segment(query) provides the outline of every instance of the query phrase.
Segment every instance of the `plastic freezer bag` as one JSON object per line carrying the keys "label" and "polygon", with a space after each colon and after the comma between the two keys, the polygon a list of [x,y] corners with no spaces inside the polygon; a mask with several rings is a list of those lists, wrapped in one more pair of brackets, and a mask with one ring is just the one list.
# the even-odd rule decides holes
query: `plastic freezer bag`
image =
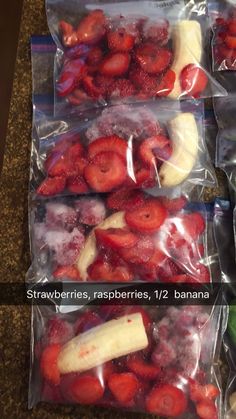
{"label": "plastic freezer bag", "polygon": [[221,322],[221,307],[183,306],[179,308],[173,307],[106,306],[85,308],[64,314],[55,311],[53,307],[40,307],[34,306],[32,314],[32,340],[31,355],[32,365],[30,377],[29,406],[31,407],[42,401],[53,403],[95,405],[156,414],[161,417],[202,418],[221,418],[221,396],[219,372],[217,366],[221,336],[220,328]]}
{"label": "plastic freezer bag", "polygon": [[44,197],[73,194],[77,195],[92,192],[104,193],[123,188],[131,189],[138,188],[144,189],[153,187],[169,189],[178,186],[190,188],[197,184],[207,186],[214,186],[216,179],[204,141],[205,133],[203,128],[204,112],[203,104],[199,101],[194,103],[186,101],[182,104],[165,102],[142,105],[123,105],[106,109],[101,114],[97,111],[69,121],[53,119],[43,116],[41,112],[35,113],[34,122],[32,155],[31,188],[38,196]]}
{"label": "plastic freezer bag", "polygon": [[209,1],[209,12],[213,31],[212,48],[213,67],[213,71],[236,70],[236,5],[234,1],[219,0],[217,1]]}
{"label": "plastic freezer bag", "polygon": [[32,265],[27,279],[40,281],[65,280],[119,282],[141,281],[174,283],[179,282],[201,283],[220,282],[221,278],[219,267],[218,255],[213,231],[214,217],[213,205],[197,204],[189,203],[184,196],[172,199],[161,197],[157,198],[139,191],[131,191],[122,190],[106,196],[95,196],[76,198],[66,198],[31,201],[30,226]]}
{"label": "plastic freezer bag", "polygon": [[164,97],[175,99],[217,96],[225,95],[225,91],[212,77],[209,73],[208,58],[205,52],[209,44],[206,11],[206,3],[194,1],[163,2],[155,1],[122,1],[118,2],[108,1],[64,1],[46,0],[49,29],[57,45],[57,51],[55,61],[55,114],[59,115],[74,111],[118,102],[154,99]]}

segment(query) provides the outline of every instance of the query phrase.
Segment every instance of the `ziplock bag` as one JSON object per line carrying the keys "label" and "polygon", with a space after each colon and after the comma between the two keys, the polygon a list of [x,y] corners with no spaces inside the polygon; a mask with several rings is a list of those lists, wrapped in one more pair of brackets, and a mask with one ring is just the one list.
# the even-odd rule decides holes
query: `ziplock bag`
{"label": "ziplock bag", "polygon": [[215,1],[209,1],[209,12],[213,34],[212,45],[212,49],[213,71],[236,70],[236,6],[235,1],[225,0],[217,0]]}
{"label": "ziplock bag", "polygon": [[44,197],[73,194],[79,195],[94,192],[104,193],[124,188],[131,189],[136,188],[143,189],[155,187],[169,189],[178,186],[190,188],[194,185],[214,186],[216,181],[214,171],[205,146],[203,125],[204,115],[204,106],[200,101],[194,102],[170,103],[164,102],[141,105],[121,105],[103,110],[101,114],[98,110],[84,114],[79,118],[59,120],[45,116],[40,112],[34,112],[34,118],[31,177],[31,191],[35,191],[36,195]]}
{"label": "ziplock bag", "polygon": [[60,307],[34,306],[32,313],[32,334],[29,406],[33,407],[40,401],[68,404],[95,405],[156,414],[162,417],[201,418],[221,418],[221,400],[220,379],[217,365],[221,340],[221,306],[210,307],[196,306],[169,307],[107,306],[83,308],[73,311],[61,312]]}
{"label": "ziplock bag", "polygon": [[173,99],[219,96],[227,94],[224,90],[208,72],[208,57],[204,55],[208,45],[208,37],[206,9],[206,2],[182,1],[168,3],[163,1],[95,1],[91,3],[87,1],[77,1],[47,0],[46,5],[49,29],[57,46],[54,75],[55,85],[55,115],[61,115],[71,112],[75,112],[96,106],[104,106],[109,103],[141,101],[166,97]]}
{"label": "ziplock bag", "polygon": [[93,196],[76,198],[70,197],[45,200],[38,200],[30,202],[30,228],[32,263],[28,276],[28,280],[46,281],[59,280],[122,282],[142,281],[175,283],[180,282],[200,283],[221,282],[217,250],[213,231],[214,217],[214,204],[189,203],[184,196],[172,199],[164,197],[155,197],[140,191],[128,191],[124,190],[104,196]]}

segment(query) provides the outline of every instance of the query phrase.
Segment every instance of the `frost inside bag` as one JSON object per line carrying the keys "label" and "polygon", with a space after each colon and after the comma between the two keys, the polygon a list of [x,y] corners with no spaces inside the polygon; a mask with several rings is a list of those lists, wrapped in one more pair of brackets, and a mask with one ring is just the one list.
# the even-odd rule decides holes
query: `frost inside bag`
{"label": "frost inside bag", "polygon": [[199,283],[220,282],[220,273],[216,245],[213,231],[214,217],[214,205],[188,203],[184,196],[173,199],[162,197],[157,198],[139,191],[120,191],[102,197],[94,196],[75,198],[62,198],[46,200],[31,201],[30,225],[32,264],[27,279],[40,281],[65,280],[117,282],[126,282],[139,281],[175,283],[180,282]]}
{"label": "frost inside bag", "polygon": [[166,190],[179,186],[190,189],[195,185],[214,186],[216,181],[214,171],[206,148],[204,139],[205,133],[202,127],[204,108],[201,102],[190,102],[186,101],[181,104],[164,102],[144,105],[122,105],[106,109],[101,113],[83,116],[72,121],[62,121],[43,117],[42,113],[35,113],[33,136],[31,182],[31,188],[38,196],[45,197],[74,194],[78,195],[93,192],[103,193],[123,189],[133,189],[162,188]]}
{"label": "frost inside bag", "polygon": [[210,15],[213,33],[212,47],[213,71],[236,70],[236,6],[235,1],[217,0],[219,1],[209,1],[209,13]]}
{"label": "frost inside bag", "polygon": [[148,100],[163,97],[168,97],[172,99],[204,97],[225,95],[225,91],[208,72],[208,58],[205,51],[209,45],[207,31],[206,4],[193,1],[166,2],[162,1],[122,1],[118,2],[108,1],[96,1],[91,3],[87,1],[64,1],[46,0],[49,29],[57,45],[57,52],[55,60],[55,114],[57,115],[92,107],[122,101]]}
{"label": "frost inside bag", "polygon": [[219,372],[217,366],[221,336],[220,330],[221,320],[221,307],[185,306],[178,308],[171,306],[167,308],[158,307],[122,306],[111,306],[91,307],[62,314],[59,306],[56,312],[54,307],[33,306],[32,325],[33,334],[31,358],[32,366],[30,377],[29,406],[34,406],[40,401],[68,404],[97,405],[155,414],[165,417],[170,417],[214,419],[221,418],[221,396]]}

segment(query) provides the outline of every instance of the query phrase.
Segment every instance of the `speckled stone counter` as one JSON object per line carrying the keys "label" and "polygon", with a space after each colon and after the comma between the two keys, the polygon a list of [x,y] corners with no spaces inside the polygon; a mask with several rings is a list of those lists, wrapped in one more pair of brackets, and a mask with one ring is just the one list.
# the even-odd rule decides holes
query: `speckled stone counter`
{"label": "speckled stone counter", "polygon": [[[44,0],[25,0],[24,4],[16,66],[12,100],[10,111],[3,170],[1,177],[0,190],[0,249],[1,261],[0,266],[1,282],[23,282],[30,262],[27,223],[27,197],[31,135],[31,69],[29,41],[31,34],[44,34],[48,33],[44,8]],[[0,378],[0,417],[4,419],[38,418],[63,419],[74,417],[81,419],[96,418],[112,419],[125,418],[146,418],[146,415],[130,414],[95,408],[68,407],[41,405],[31,411],[27,411],[27,401],[29,362],[30,328],[30,307],[25,306],[11,307],[0,306],[0,367],[1,371]],[[220,183],[220,187],[214,194],[225,194],[224,178]],[[213,193],[208,191],[205,196],[210,200]]]}

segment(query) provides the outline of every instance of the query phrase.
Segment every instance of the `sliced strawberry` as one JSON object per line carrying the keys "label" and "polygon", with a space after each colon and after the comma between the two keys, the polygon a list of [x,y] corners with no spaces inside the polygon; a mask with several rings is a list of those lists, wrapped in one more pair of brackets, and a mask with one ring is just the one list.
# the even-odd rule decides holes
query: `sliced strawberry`
{"label": "sliced strawberry", "polygon": [[45,379],[56,385],[60,384],[60,372],[57,363],[58,358],[60,350],[61,350],[61,345],[59,344],[54,344],[46,347],[42,353],[40,363],[40,367],[42,375]]}
{"label": "sliced strawberry", "polygon": [[151,74],[157,74],[162,72],[170,65],[172,57],[172,53],[168,49],[162,48],[152,43],[145,43],[138,47],[136,51],[136,59],[139,64],[144,71]]}
{"label": "sliced strawberry", "polygon": [[85,90],[91,98],[97,99],[103,95],[103,89],[100,87],[96,85],[96,81],[94,78],[94,77],[88,75],[83,78],[83,85]]}
{"label": "sliced strawberry", "polygon": [[198,402],[206,400],[206,399],[213,400],[218,397],[220,393],[218,388],[215,386],[211,384],[204,385],[204,386],[199,384],[198,382],[192,379],[189,380],[190,399],[194,402]]}
{"label": "sliced strawberry", "polygon": [[112,361],[109,361],[105,363],[96,367],[92,370],[95,376],[98,376],[101,382],[106,383],[107,383],[108,380],[110,376],[116,372],[116,368]]}
{"label": "sliced strawberry", "polygon": [[113,31],[110,31],[107,36],[109,49],[116,52],[126,52],[131,51],[133,47],[135,42],[135,39],[133,35],[129,33],[127,33],[126,29],[121,27]]}
{"label": "sliced strawberry", "polygon": [[209,283],[211,280],[211,275],[208,267],[201,263],[198,263],[194,265],[193,272],[195,278],[196,276],[196,281],[202,283]]}
{"label": "sliced strawberry", "polygon": [[108,96],[111,98],[127,98],[132,96],[135,94],[135,90],[136,90],[134,86],[131,82],[130,80],[124,79],[119,79],[117,80],[116,80],[109,86],[108,91]]}
{"label": "sliced strawberry", "polygon": [[123,210],[127,210],[137,208],[145,203],[145,196],[142,192],[133,190],[121,189],[118,190],[110,194],[109,195],[106,202],[109,209]]}
{"label": "sliced strawberry", "polygon": [[89,192],[89,188],[84,179],[82,176],[78,175],[79,176],[74,176],[67,179],[66,185],[68,190],[73,193],[78,194],[83,194]]}
{"label": "sliced strawberry", "polygon": [[45,337],[46,340],[49,345],[59,344],[62,345],[74,337],[74,332],[73,327],[70,323],[55,316],[48,321],[47,326]]}
{"label": "sliced strawberry", "polygon": [[77,81],[75,75],[72,73],[67,71],[63,71],[60,76],[57,82],[56,88],[59,96],[64,97],[68,95],[73,91],[77,84]]}
{"label": "sliced strawberry", "polygon": [[110,390],[116,399],[122,404],[130,402],[133,399],[137,392],[139,388],[139,382],[135,375],[132,373],[122,373],[120,374],[112,374],[109,378],[108,382],[108,386]]}
{"label": "sliced strawberry", "polygon": [[164,75],[162,77],[158,85],[158,89],[157,96],[160,97],[165,97],[169,95],[172,91],[174,87],[176,78],[176,75],[174,71],[170,69],[168,69]]}
{"label": "sliced strawberry", "polygon": [[143,236],[145,237],[141,237],[134,247],[121,249],[119,251],[120,256],[128,263],[137,264],[145,263],[150,260],[154,252],[154,246],[153,241],[147,236]]}
{"label": "sliced strawberry", "polygon": [[64,190],[66,182],[65,178],[62,176],[58,176],[51,178],[49,177],[44,180],[38,188],[37,190],[37,194],[43,196],[51,196],[56,195],[60,193]]}
{"label": "sliced strawberry", "polygon": [[77,142],[71,145],[68,149],[66,153],[66,157],[70,160],[74,161],[79,157],[81,157],[84,151],[84,149],[81,143],[77,141]]}
{"label": "sliced strawberry", "polygon": [[232,49],[236,49],[236,36],[228,35],[225,38],[225,43],[228,48]]}
{"label": "sliced strawberry", "polygon": [[75,169],[72,161],[69,161],[65,156],[64,154],[60,155],[56,152],[52,151],[54,152],[50,153],[45,162],[45,169],[47,172],[48,176],[53,177],[60,176],[64,176],[66,177],[71,175]]}
{"label": "sliced strawberry", "polygon": [[155,22],[148,20],[144,23],[143,28],[143,36],[145,40],[157,43],[159,43],[162,45],[166,44],[168,41],[168,35],[169,23],[167,20],[163,19]]}
{"label": "sliced strawberry", "polygon": [[158,276],[161,281],[163,281],[167,282],[172,278],[181,274],[183,274],[182,273],[178,265],[170,258],[166,258],[158,270]]}
{"label": "sliced strawberry", "polygon": [[98,227],[95,231],[96,239],[99,244],[106,247],[114,249],[114,250],[122,248],[128,248],[132,247],[137,243],[138,239],[138,237],[126,228],[112,228],[104,230],[105,229],[98,229]]}
{"label": "sliced strawberry", "polygon": [[68,266],[62,266],[56,269],[53,273],[53,277],[56,279],[66,279],[74,281],[81,280],[80,274],[76,267],[74,266],[70,266],[70,265]]}
{"label": "sliced strawberry", "polygon": [[191,97],[198,98],[201,94],[206,88],[208,83],[208,78],[204,70],[200,67],[194,64],[190,64],[184,68],[181,73],[180,78],[182,90],[183,93]]}
{"label": "sliced strawberry", "polygon": [[214,402],[213,402],[209,400],[205,400],[196,404],[196,409],[198,416],[202,419],[218,419],[217,409]]}
{"label": "sliced strawberry", "polygon": [[124,75],[128,70],[129,68],[131,58],[129,54],[127,53],[122,52],[118,52],[116,53],[112,53],[106,56],[106,57],[101,64],[99,68],[100,73],[106,76],[111,76],[111,77]]}
{"label": "sliced strawberry", "polygon": [[155,168],[156,166],[156,160],[164,161],[169,159],[172,153],[172,149],[170,141],[168,138],[162,135],[158,135],[153,137],[148,138],[142,142],[139,149],[139,153],[140,157],[144,163],[151,167],[153,164]]}
{"label": "sliced strawberry", "polygon": [[135,354],[133,355],[129,355],[127,358],[127,366],[129,370],[130,370],[138,376],[145,380],[154,380],[157,378],[160,373],[160,368],[151,363],[146,363],[148,362],[144,361],[140,355]]}
{"label": "sliced strawberry", "polygon": [[143,323],[145,328],[147,332],[151,330],[150,329],[152,322],[151,318],[148,313],[145,309],[139,306],[135,306],[130,308],[129,308],[125,310],[126,314],[131,314],[140,313],[142,316]]}
{"label": "sliced strawberry", "polygon": [[64,46],[69,47],[73,47],[78,43],[78,39],[77,34],[72,25],[64,21],[60,21],[59,24],[59,28],[62,34],[62,41]]}
{"label": "sliced strawberry", "polygon": [[188,201],[187,200],[185,196],[181,195],[180,197],[171,199],[163,196],[159,198],[161,202],[165,207],[167,210],[171,215],[181,211],[186,205]]}
{"label": "sliced strawberry", "polygon": [[149,394],[146,399],[146,408],[148,412],[166,417],[176,417],[182,415],[186,411],[187,407],[187,400],[185,395],[183,391],[176,387],[172,385],[165,384],[161,386],[153,388]]}
{"label": "sliced strawberry", "polygon": [[95,10],[91,12],[86,16],[86,17],[81,20],[76,32],[78,41],[79,43],[83,43],[88,45],[92,45],[98,43],[104,36],[106,32],[106,18],[102,10]]}
{"label": "sliced strawberry", "polygon": [[[200,235],[204,233],[206,227],[204,218],[203,217],[200,213],[196,212],[188,214],[184,214],[181,218],[180,216],[180,225],[181,223],[180,229],[179,229],[183,236],[184,237],[185,236],[188,240],[190,239],[194,241],[198,239]],[[178,229],[178,224],[177,227]]]}
{"label": "sliced strawberry", "polygon": [[152,256],[146,263],[139,266],[138,269],[140,279],[151,282],[156,281],[157,281],[159,268],[163,265],[164,262],[167,257],[163,252],[156,248]]}
{"label": "sliced strawberry", "polygon": [[91,160],[98,154],[102,152],[114,152],[118,154],[126,161],[127,157],[126,157],[128,149],[128,145],[127,141],[115,135],[111,136],[103,137],[97,139],[88,145],[88,158]]}
{"label": "sliced strawberry", "polygon": [[126,178],[127,172],[126,166],[122,157],[118,154],[114,152],[108,151],[106,152],[101,152],[95,156],[88,166],[84,169],[84,175],[87,182],[92,189],[98,192],[108,192],[115,188],[120,186],[124,182]]}
{"label": "sliced strawberry", "polygon": [[87,310],[79,317],[74,326],[75,334],[76,335],[83,333],[93,328],[102,324],[102,320],[98,314],[97,313],[90,310]]}
{"label": "sliced strawberry", "polygon": [[103,260],[96,260],[89,268],[89,276],[90,280],[95,281],[118,282],[131,282],[133,279],[133,275],[129,268],[127,266],[123,265],[118,266],[114,266],[107,261]]}
{"label": "sliced strawberry", "polygon": [[126,186],[128,187],[137,188],[151,188],[155,186],[156,185],[155,172],[154,168],[152,167],[147,168],[142,165],[141,162],[136,160],[133,165],[134,175],[134,179],[132,175],[132,177],[128,177],[126,182]]}
{"label": "sliced strawberry", "polygon": [[164,222],[167,216],[167,212],[164,206],[157,200],[153,199],[148,199],[144,205],[132,211],[126,212],[125,219],[128,225],[132,228],[143,233],[153,233],[157,231]]}
{"label": "sliced strawberry", "polygon": [[68,391],[71,395],[72,399],[77,403],[88,405],[93,404],[99,401],[103,397],[104,391],[104,387],[98,378],[88,374],[83,374],[74,380],[71,384]]}
{"label": "sliced strawberry", "polygon": [[98,65],[101,61],[103,57],[103,53],[100,47],[94,47],[88,52],[87,56],[87,60],[88,64],[93,65]]}

